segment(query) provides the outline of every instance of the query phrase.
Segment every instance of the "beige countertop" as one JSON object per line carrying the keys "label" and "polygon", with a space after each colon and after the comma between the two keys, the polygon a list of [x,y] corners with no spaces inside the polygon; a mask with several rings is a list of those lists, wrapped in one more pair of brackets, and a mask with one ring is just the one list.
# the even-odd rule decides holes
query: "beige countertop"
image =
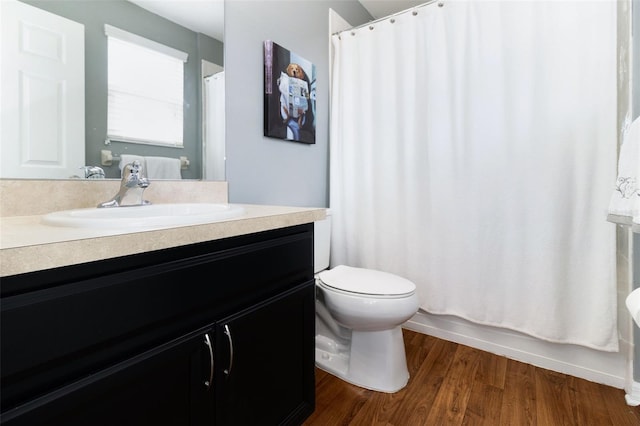
{"label": "beige countertop", "polygon": [[50,226],[41,223],[41,216],[17,216],[0,218],[0,276],[6,276],[134,254],[242,235],[291,226],[322,220],[325,216],[325,208],[311,208],[253,205],[242,205],[246,212],[241,216],[212,223],[159,228],[133,232],[104,229],[96,230]]}
{"label": "beige countertop", "polygon": [[[245,208],[244,214],[233,218],[204,224],[154,228],[136,231],[101,229],[87,229],[51,226],[41,223],[42,216],[50,212],[71,209],[94,207],[99,202],[109,199],[118,190],[119,180],[94,181],[78,180],[57,181],[0,179],[0,277],[112,258],[264,231],[313,222],[326,218],[325,208],[313,208],[238,204]],[[197,202],[227,203],[227,182],[185,181],[155,181],[145,193],[146,198],[154,203]]]}

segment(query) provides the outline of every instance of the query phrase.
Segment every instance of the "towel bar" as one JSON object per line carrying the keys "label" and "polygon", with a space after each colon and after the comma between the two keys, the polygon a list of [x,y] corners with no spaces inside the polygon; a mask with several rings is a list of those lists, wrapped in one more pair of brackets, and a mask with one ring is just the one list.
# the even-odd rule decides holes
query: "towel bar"
{"label": "towel bar", "polygon": [[[101,150],[101,165],[106,166],[112,166],[114,161],[120,161],[120,156],[115,155],[114,156],[110,150]],[[189,168],[190,164],[188,157],[184,156],[180,156],[181,170],[185,170]]]}

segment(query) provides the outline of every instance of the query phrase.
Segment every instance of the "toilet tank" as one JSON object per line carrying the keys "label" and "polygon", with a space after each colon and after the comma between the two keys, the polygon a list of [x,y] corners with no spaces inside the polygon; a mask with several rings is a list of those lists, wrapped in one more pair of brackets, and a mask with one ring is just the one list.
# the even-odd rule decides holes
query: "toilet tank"
{"label": "toilet tank", "polygon": [[314,222],[314,272],[316,273],[329,268],[330,254],[331,215],[330,209],[326,209],[326,219]]}

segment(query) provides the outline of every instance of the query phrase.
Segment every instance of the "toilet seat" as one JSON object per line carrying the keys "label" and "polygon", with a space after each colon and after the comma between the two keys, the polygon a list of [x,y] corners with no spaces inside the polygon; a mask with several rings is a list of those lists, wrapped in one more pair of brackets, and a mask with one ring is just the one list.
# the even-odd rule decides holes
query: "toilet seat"
{"label": "toilet seat", "polygon": [[414,283],[406,279],[390,273],[375,270],[339,265],[332,269],[323,271],[318,274],[319,280],[324,286],[334,290],[349,293],[356,293],[361,295],[377,297],[390,297],[409,296],[415,292],[416,288]]}

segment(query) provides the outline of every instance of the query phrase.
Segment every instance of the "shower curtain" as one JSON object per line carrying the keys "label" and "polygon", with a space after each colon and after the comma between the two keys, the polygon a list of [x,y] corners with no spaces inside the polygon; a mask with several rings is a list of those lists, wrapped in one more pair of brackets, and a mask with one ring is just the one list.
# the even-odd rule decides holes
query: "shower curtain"
{"label": "shower curtain", "polygon": [[225,180],[225,73],[222,71],[204,78],[204,148],[204,180]]}
{"label": "shower curtain", "polygon": [[615,252],[615,226],[606,221],[606,211],[616,172],[616,1],[446,1],[421,7],[368,26],[334,35],[330,145],[330,199],[333,221],[331,263],[385,270],[415,281],[421,308],[429,313],[455,315],[476,323],[515,330],[547,341],[580,345],[604,351],[617,351]]}

